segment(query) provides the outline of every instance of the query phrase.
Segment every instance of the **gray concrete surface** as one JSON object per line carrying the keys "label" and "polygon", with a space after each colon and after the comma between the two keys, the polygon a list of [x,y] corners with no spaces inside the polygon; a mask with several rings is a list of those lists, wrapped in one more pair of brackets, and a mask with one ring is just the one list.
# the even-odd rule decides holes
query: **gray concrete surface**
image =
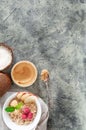
{"label": "gray concrete surface", "polygon": [[45,68],[49,70],[50,74],[50,79],[49,83],[50,93],[51,100],[50,115],[48,123],[48,130],[86,130],[86,0],[0,0],[0,42],[5,42],[13,48],[14,56],[14,62],[13,64],[21,60],[28,60],[32,62],[36,65],[39,74],[36,82],[30,87],[26,89],[22,89],[13,84],[10,91],[22,91],[27,90],[32,92],[40,96],[46,101],[46,91],[44,85],[40,80],[40,76],[41,70]]}

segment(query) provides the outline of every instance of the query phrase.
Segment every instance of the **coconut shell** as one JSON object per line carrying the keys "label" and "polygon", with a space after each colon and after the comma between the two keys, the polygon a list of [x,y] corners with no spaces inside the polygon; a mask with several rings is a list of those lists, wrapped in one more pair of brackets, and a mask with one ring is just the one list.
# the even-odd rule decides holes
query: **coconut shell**
{"label": "coconut shell", "polygon": [[3,46],[8,49],[12,57],[12,59],[9,65],[6,66],[6,67],[1,70],[0,71],[2,71],[6,70],[12,65],[13,61],[13,53],[12,48],[8,45],[5,44],[7,43],[0,43],[0,46]]}
{"label": "coconut shell", "polygon": [[10,77],[6,74],[2,73],[0,73],[0,98],[2,96],[10,89],[11,85],[11,81]]}

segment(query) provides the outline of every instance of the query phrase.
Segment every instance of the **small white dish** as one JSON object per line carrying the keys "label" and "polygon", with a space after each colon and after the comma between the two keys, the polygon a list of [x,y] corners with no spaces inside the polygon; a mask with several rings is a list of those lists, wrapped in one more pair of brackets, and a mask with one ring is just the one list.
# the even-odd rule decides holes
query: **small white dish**
{"label": "small white dish", "polygon": [[12,121],[9,115],[5,110],[5,109],[8,105],[11,100],[18,94],[16,93],[12,94],[12,95],[8,97],[3,106],[2,114],[3,118],[4,121],[8,128],[12,130],[35,130],[35,128],[36,128],[38,123],[39,123],[41,116],[41,106],[39,101],[37,97],[34,96],[35,102],[36,100],[37,108],[37,113],[35,118],[31,124],[27,125],[18,125]]}

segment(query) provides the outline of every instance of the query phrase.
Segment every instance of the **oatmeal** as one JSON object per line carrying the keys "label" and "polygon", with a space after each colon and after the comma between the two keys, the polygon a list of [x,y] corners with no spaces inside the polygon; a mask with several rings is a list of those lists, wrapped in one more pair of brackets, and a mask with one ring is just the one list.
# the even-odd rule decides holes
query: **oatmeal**
{"label": "oatmeal", "polygon": [[9,115],[13,122],[17,123],[19,125],[25,125],[29,124],[35,119],[37,112],[37,106],[35,101],[34,96],[30,95],[28,92],[21,92],[17,94],[15,98],[11,100],[8,106],[5,110],[9,113]]}

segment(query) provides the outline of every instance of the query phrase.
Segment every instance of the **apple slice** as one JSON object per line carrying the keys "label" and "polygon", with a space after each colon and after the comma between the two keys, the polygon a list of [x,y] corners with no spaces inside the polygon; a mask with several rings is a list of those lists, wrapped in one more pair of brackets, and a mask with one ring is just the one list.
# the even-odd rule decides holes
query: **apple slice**
{"label": "apple slice", "polygon": [[21,97],[25,94],[27,93],[25,92],[18,92],[17,97],[20,101],[21,99]]}
{"label": "apple slice", "polygon": [[25,105],[26,104],[30,102],[35,102],[34,96],[28,96],[24,101]]}
{"label": "apple slice", "polygon": [[21,100],[23,101],[30,95],[27,93],[21,96]]}

